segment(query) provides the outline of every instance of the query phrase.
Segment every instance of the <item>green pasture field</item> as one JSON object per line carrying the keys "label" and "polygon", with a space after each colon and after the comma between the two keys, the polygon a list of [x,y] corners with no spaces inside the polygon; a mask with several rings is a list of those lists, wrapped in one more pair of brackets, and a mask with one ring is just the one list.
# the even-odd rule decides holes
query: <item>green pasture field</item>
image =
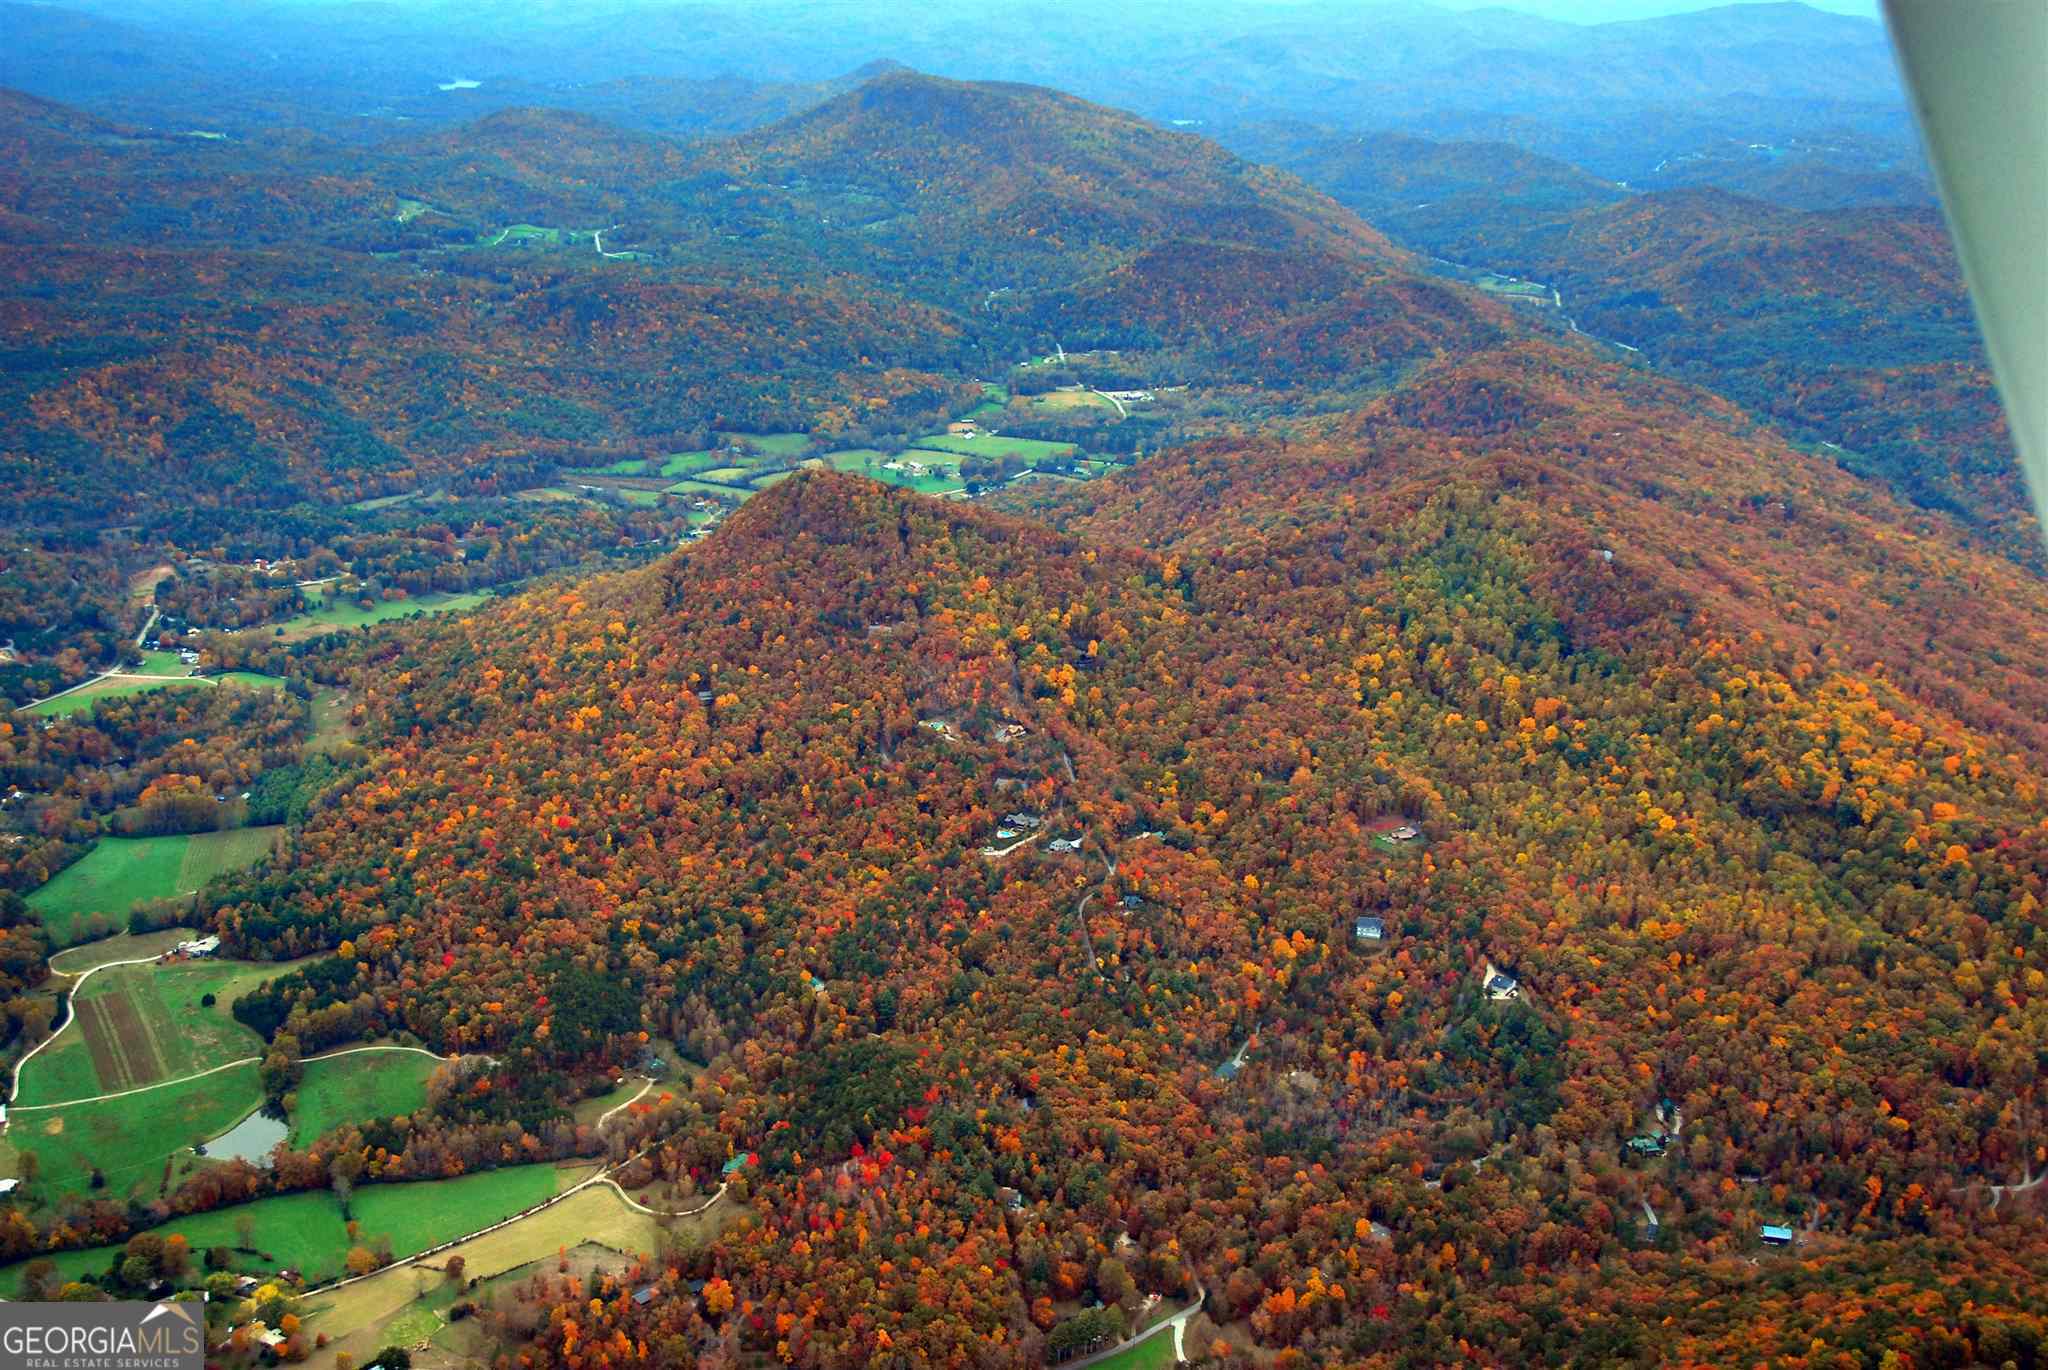
{"label": "green pasture field", "polygon": [[[31,1193],[40,1198],[88,1194],[94,1165],[102,1170],[107,1184],[97,1193],[109,1199],[155,1199],[168,1164],[173,1188],[195,1166],[206,1162],[189,1155],[189,1148],[223,1133],[259,1106],[262,1096],[257,1064],[249,1062],[224,1071],[112,1099],[68,1104],[60,1108],[12,1113],[8,1141],[16,1155],[29,1150],[37,1155],[41,1174]],[[181,1169],[176,1163],[182,1153],[187,1163]]]}
{"label": "green pasture field", "polygon": [[199,683],[190,678],[165,676],[157,679],[130,679],[102,680],[57,698],[47,700],[20,710],[25,714],[38,717],[65,717],[90,711],[98,699],[137,694],[170,687],[193,687]]}
{"label": "green pasture field", "polygon": [[145,650],[141,652],[142,660],[139,665],[120,668],[132,673],[173,678],[189,676],[193,671],[180,658],[176,652],[164,650]]}
{"label": "green pasture field", "polygon": [[[350,1205],[365,1245],[388,1237],[395,1258],[402,1258],[503,1219],[556,1193],[559,1172],[551,1164],[535,1164],[473,1174],[445,1180],[359,1186]],[[150,1230],[160,1235],[184,1234],[197,1261],[209,1248],[241,1246],[239,1220],[248,1219],[251,1247],[272,1257],[269,1262],[235,1251],[229,1268],[262,1275],[287,1266],[299,1269],[310,1284],[339,1276],[351,1242],[341,1208],[330,1190],[271,1197],[176,1220]],[[106,1271],[123,1249],[118,1245],[50,1256],[67,1280]],[[0,1292],[17,1293],[25,1261],[0,1271]]]}
{"label": "green pasture field", "polygon": [[827,455],[825,459],[833,469],[858,473],[878,481],[925,493],[938,493],[962,488],[958,456],[950,453],[915,450],[905,453],[897,460],[913,460],[933,469],[920,476],[901,471],[884,470],[884,463],[893,459],[885,454],[856,449]]}
{"label": "green pasture field", "polygon": [[567,474],[580,476],[595,475],[611,475],[634,476],[648,474],[650,463],[642,458],[625,458],[602,466],[590,467],[564,468]]}
{"label": "green pasture field", "polygon": [[938,434],[916,439],[916,446],[921,449],[950,453],[962,456],[1011,457],[1033,460],[1076,455],[1078,450],[1073,444],[1023,438],[988,436],[970,439]]}
{"label": "green pasture field", "polygon": [[272,827],[229,830],[225,832],[142,838],[102,838],[90,852],[30,894],[26,900],[58,943],[69,941],[78,921],[93,912],[123,919],[138,901],[180,897],[195,892],[218,873],[252,864],[269,850],[280,830]]}
{"label": "green pasture field", "polygon": [[417,614],[432,614],[472,609],[490,597],[486,591],[457,593],[434,593],[381,602],[366,610],[352,600],[324,596],[317,606],[277,625],[284,640],[297,640],[341,629],[351,629]]}
{"label": "green pasture field", "polygon": [[807,433],[788,432],[768,434],[722,433],[718,435],[722,442],[729,444],[735,442],[742,443],[765,455],[779,457],[797,457],[803,455],[809,447],[810,437]]}
{"label": "green pasture field", "polygon": [[427,1081],[439,1063],[416,1052],[376,1051],[337,1056],[308,1063],[298,1089],[290,1136],[293,1146],[304,1146],[342,1124],[409,1115],[426,1104]]}

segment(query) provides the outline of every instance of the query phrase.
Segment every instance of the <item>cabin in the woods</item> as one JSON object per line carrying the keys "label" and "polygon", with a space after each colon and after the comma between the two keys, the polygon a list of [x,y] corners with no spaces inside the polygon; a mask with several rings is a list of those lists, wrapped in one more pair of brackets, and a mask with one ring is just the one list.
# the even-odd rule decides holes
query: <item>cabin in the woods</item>
{"label": "cabin in the woods", "polygon": [[1025,1205],[1020,1191],[1013,1187],[1001,1186],[996,1191],[998,1200],[1009,1210],[1015,1212],[1023,1211]]}
{"label": "cabin in the woods", "polygon": [[1390,830],[1387,835],[1392,841],[1404,843],[1415,841],[1421,837],[1421,830],[1412,824],[1402,824]]}
{"label": "cabin in the woods", "polygon": [[1665,1153],[1666,1145],[1663,1136],[1645,1134],[1630,1138],[1626,1144],[1628,1149],[1635,1154],[1645,1156],[1660,1156]]}
{"label": "cabin in the woods", "polygon": [[1049,845],[1050,850],[1057,852],[1078,852],[1082,844],[1079,838],[1062,838],[1053,840]]}
{"label": "cabin in the woods", "polygon": [[1483,968],[1481,978],[1482,986],[1491,1001],[1502,1002],[1514,1000],[1520,996],[1519,983],[1513,976],[1498,968],[1488,959]]}
{"label": "cabin in the woods", "polygon": [[1383,941],[1386,935],[1385,923],[1380,917],[1361,915],[1354,918],[1353,929],[1353,936],[1361,942],[1376,943]]}
{"label": "cabin in the woods", "polygon": [[1764,1224],[1759,1228],[1759,1236],[1764,1243],[1776,1246],[1789,1245],[1794,1239],[1795,1235],[1792,1229],[1779,1225]]}

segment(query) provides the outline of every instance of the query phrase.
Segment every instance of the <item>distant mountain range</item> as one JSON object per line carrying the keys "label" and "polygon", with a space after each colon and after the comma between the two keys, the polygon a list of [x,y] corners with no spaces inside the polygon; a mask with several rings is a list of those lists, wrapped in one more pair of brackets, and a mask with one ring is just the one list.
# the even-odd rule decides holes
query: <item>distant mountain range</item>
{"label": "distant mountain range", "polygon": [[[228,136],[119,124],[20,93],[0,98],[0,141],[13,152],[0,176],[0,234],[20,244],[62,242],[89,254],[123,243],[176,252],[321,251],[321,272],[383,277],[399,262],[449,307],[504,327],[516,317],[484,305],[469,248],[518,223],[605,230],[608,250],[636,254],[639,276],[698,289],[855,292],[883,313],[819,314],[857,328],[834,344],[848,356],[886,352],[928,373],[1052,345],[1173,350],[1181,374],[1293,389],[1383,383],[1417,360],[1566,321],[1723,393],[1922,502],[1959,510],[2032,556],[2003,421],[1941,222],[1922,207],[1810,213],[1706,189],[1644,193],[1510,143],[1443,142],[1395,132],[1350,136],[1300,122],[1253,125],[1233,135],[1249,161],[1202,137],[1038,86],[960,82],[887,67],[776,122],[730,137],[683,142],[572,111],[512,106],[457,127],[413,127],[375,143],[272,128]],[[1542,282],[1559,308],[1498,304],[1423,278],[1429,268],[1458,277],[1489,270]],[[715,401],[731,421],[799,422],[788,401],[817,402],[841,383],[820,377],[793,391],[782,374],[756,399]],[[543,299],[578,316],[596,306],[583,259],[551,259]],[[947,318],[920,331],[933,346],[862,344],[857,332],[900,308]],[[332,400],[393,440],[418,429],[377,416],[379,386]],[[739,327],[781,329],[786,310],[756,298]],[[274,301],[219,316],[273,328]],[[529,354],[525,338],[485,343],[477,358]],[[619,439],[674,420],[620,417]],[[351,326],[367,341],[387,331],[365,311]],[[278,264],[265,262],[237,278],[279,283]],[[450,463],[471,440],[426,443]],[[402,357],[415,343],[387,337],[374,352]],[[337,292],[351,301],[389,293],[368,285]],[[16,280],[36,280],[44,264],[22,259]],[[318,467],[323,439],[297,449]],[[445,323],[410,331],[424,343]]]}
{"label": "distant mountain range", "polygon": [[911,9],[785,1],[678,8],[614,1],[578,6],[378,6],[230,4],[205,7],[81,0],[76,6],[0,5],[0,84],[150,122],[173,120],[232,131],[280,121],[318,124],[336,137],[375,137],[397,123],[457,123],[506,105],[548,104],[671,134],[718,133],[776,119],[845,88],[844,74],[889,61],[952,77],[1037,83],[1211,132],[1268,120],[1307,119],[1348,131],[1391,129],[1428,136],[1501,141],[1573,161],[1606,178],[1651,184],[1659,165],[1732,183],[1761,173],[1742,159],[1723,165],[1730,149],[1785,148],[1808,173],[1921,180],[1916,144],[1881,27],[1797,4],[1739,5],[1654,20],[1583,26],[1502,10],[1453,12],[1422,4],[1310,0],[1278,7],[1140,0],[1112,11],[1061,2],[991,8],[948,0]]}

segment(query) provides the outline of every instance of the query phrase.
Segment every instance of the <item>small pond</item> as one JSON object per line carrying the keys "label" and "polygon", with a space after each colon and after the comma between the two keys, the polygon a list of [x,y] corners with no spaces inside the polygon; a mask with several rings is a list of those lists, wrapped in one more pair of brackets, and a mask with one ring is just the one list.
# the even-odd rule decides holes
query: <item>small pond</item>
{"label": "small pond", "polygon": [[240,1159],[261,1166],[267,1166],[274,1147],[288,1135],[288,1125],[284,1120],[259,1111],[250,1115],[230,1131],[204,1144],[204,1154],[210,1158],[224,1161]]}

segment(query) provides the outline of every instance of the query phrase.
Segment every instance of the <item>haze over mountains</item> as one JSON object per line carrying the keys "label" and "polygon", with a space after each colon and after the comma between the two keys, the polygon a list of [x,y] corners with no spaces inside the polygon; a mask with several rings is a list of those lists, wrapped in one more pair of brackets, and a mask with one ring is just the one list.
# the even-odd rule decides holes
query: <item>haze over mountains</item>
{"label": "haze over mountains", "polygon": [[1305,119],[1337,128],[1500,140],[1573,160],[1605,177],[1655,185],[1657,176],[1754,177],[1778,162],[1889,171],[1924,186],[1924,175],[1883,32],[1876,23],[1790,4],[1740,6],[1591,28],[1503,10],[1452,12],[1410,3],[1166,4],[1148,0],[1110,12],[1080,4],[928,5],[904,12],[843,0],[835,5],[358,5],[8,4],[0,21],[12,40],[0,58],[0,83],[99,109],[245,131],[286,117],[346,137],[377,137],[391,120],[456,121],[509,104],[575,108],[667,132],[724,131],[747,114],[765,121],[820,93],[818,82],[885,60],[939,75],[1043,84],[1165,121],[1186,121],[1214,131],[1272,119]]}

